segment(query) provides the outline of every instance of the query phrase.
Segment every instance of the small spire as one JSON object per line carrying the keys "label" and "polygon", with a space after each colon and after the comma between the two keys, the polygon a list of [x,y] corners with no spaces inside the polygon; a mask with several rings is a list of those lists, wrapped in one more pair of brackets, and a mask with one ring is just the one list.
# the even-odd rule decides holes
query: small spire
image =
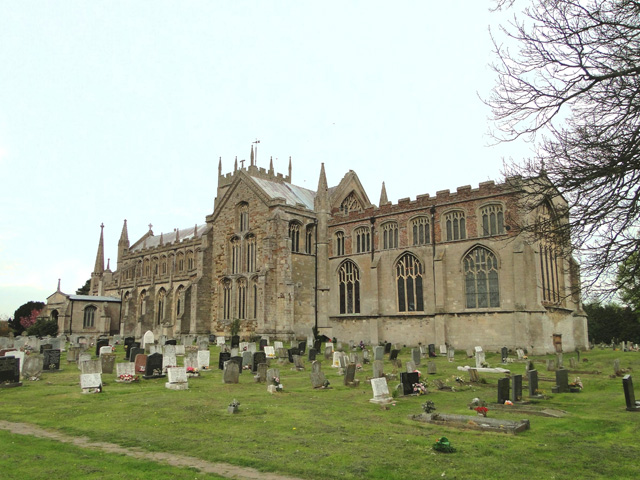
{"label": "small spire", "polygon": [[163,232],[161,232],[159,244],[162,245],[163,245],[164,242],[163,237]]}
{"label": "small spire", "polygon": [[107,261],[107,266],[106,270],[109,271],[110,271],[110,258],[108,258]]}
{"label": "small spire", "polygon": [[153,234],[152,229],[153,225],[151,223],[147,226],[149,227],[149,233],[150,231],[152,236]]}
{"label": "small spire", "polygon": [[388,202],[389,204],[388,199],[385,184],[384,180],[382,183],[382,187],[381,191],[380,200],[379,206],[386,205]]}
{"label": "small spire", "polygon": [[59,277],[57,287],[57,292],[61,292],[61,280]]}
{"label": "small spire", "polygon": [[292,167],[292,163],[291,156],[289,156],[289,161],[288,172],[289,180],[291,183]]}
{"label": "small spire", "polygon": [[222,174],[222,162],[221,157],[219,157],[218,174],[220,177]]}
{"label": "small spire", "polygon": [[325,172],[324,163],[321,163],[321,170],[319,178],[316,196],[314,204],[314,208],[319,212],[328,212],[329,208],[329,201],[327,181]]}
{"label": "small spire", "polygon": [[99,242],[94,269],[94,273],[100,274],[104,272],[104,246],[103,233],[104,225],[103,222],[100,226],[101,230]]}
{"label": "small spire", "polygon": [[127,221],[125,218],[122,230],[120,239],[118,243],[119,246],[124,246],[127,248],[129,247],[128,230],[127,225]]}
{"label": "small spire", "polygon": [[269,170],[269,174],[273,175],[274,171],[273,164],[273,160],[271,156],[270,159],[270,163]]}
{"label": "small spire", "polygon": [[321,164],[321,169],[318,186],[318,193],[324,193],[328,188],[325,170],[324,166],[324,162],[322,163]]}
{"label": "small spire", "polygon": [[236,155],[235,160],[234,166],[234,170],[235,172],[238,168],[238,160]]}
{"label": "small spire", "polygon": [[175,229],[176,235],[176,243],[178,243],[180,241],[179,230],[178,228]]}
{"label": "small spire", "polygon": [[197,222],[194,227],[194,237],[198,236],[197,235],[197,226],[198,228]]}
{"label": "small spire", "polygon": [[251,145],[250,160],[250,165],[253,166],[254,166],[254,151],[253,144]]}

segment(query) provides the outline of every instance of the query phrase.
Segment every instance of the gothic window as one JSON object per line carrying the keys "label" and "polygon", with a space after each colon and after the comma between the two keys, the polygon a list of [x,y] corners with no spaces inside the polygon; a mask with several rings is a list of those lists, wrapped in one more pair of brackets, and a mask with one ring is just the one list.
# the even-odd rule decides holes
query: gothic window
{"label": "gothic window", "polygon": [[144,272],[145,276],[150,276],[150,271],[151,273],[150,266],[150,261],[148,258],[144,260],[145,269]]}
{"label": "gothic window", "polygon": [[413,241],[413,246],[426,245],[431,243],[430,236],[430,220],[426,217],[419,217],[411,220],[411,225]]}
{"label": "gothic window", "polygon": [[245,238],[246,250],[246,263],[248,272],[256,272],[256,239],[254,235],[250,235]]}
{"label": "gothic window", "polygon": [[347,214],[353,211],[359,211],[362,209],[359,202],[356,197],[354,193],[350,193],[342,202],[340,206],[340,211],[345,214]]}
{"label": "gothic window", "polygon": [[230,242],[231,254],[231,273],[234,274],[240,273],[241,269],[241,245],[239,237],[233,237]]}
{"label": "gothic window", "polygon": [[177,268],[178,272],[183,272],[184,270],[184,255],[181,253],[179,253],[177,259]]}
{"label": "gothic window", "polygon": [[504,234],[504,220],[503,207],[500,205],[489,205],[481,208],[482,228],[483,236],[491,236]]}
{"label": "gothic window", "polygon": [[92,328],[94,327],[95,315],[97,308],[94,306],[88,306],[84,309],[83,328]]}
{"label": "gothic window", "polygon": [[370,228],[366,227],[360,227],[355,230],[356,248],[356,253],[360,253],[369,252],[371,249],[371,232]]}
{"label": "gothic window", "polygon": [[335,236],[336,250],[336,256],[340,256],[345,254],[345,243],[344,232],[338,231],[340,232],[336,232]]}
{"label": "gothic window", "polygon": [[401,256],[396,265],[396,277],[398,301],[398,311],[403,312],[424,311],[423,294],[423,268],[421,262],[412,254],[406,253]]}
{"label": "gothic window", "polygon": [[496,256],[486,248],[478,246],[469,252],[463,259],[463,267],[465,279],[466,308],[491,308],[500,306],[498,274],[498,266]]}
{"label": "gothic window", "polygon": [[360,313],[360,284],[358,267],[352,261],[345,261],[340,267],[338,272],[339,280],[340,310],[340,314],[347,314]]}
{"label": "gothic window", "polygon": [[239,279],[237,286],[237,297],[238,301],[237,316],[240,319],[246,319],[246,304],[247,284],[245,279]]}
{"label": "gothic window", "polygon": [[158,293],[158,299],[156,315],[157,317],[157,325],[160,325],[164,319],[164,311],[166,292],[163,288]]}
{"label": "gothic window", "polygon": [[158,259],[157,258],[153,258],[152,262],[154,275],[158,275],[159,271]]}
{"label": "gothic window", "polygon": [[556,304],[560,302],[561,255],[559,247],[553,235],[547,234],[555,229],[555,219],[548,205],[544,204],[538,209],[537,228],[538,234],[541,238],[539,245],[539,251],[542,293],[542,298],[543,302]]}
{"label": "gothic window", "polygon": [[253,299],[253,319],[257,318],[258,300],[258,289],[257,280],[252,281]]}
{"label": "gothic window", "polygon": [[222,285],[223,289],[223,319],[230,319],[231,311],[231,282],[228,280],[224,280]]}
{"label": "gothic window", "polygon": [[310,225],[306,227],[306,239],[305,246],[306,250],[305,250],[307,254],[311,254],[312,253],[313,241],[314,225]]}
{"label": "gothic window", "polygon": [[238,228],[239,232],[244,232],[249,230],[249,217],[248,204],[243,202],[238,207]]}
{"label": "gothic window", "polygon": [[187,268],[190,270],[194,268],[194,263],[193,252],[188,252],[187,255]]}
{"label": "gothic window", "polygon": [[294,253],[298,253],[300,244],[300,224],[296,222],[291,222],[289,225],[289,234],[291,241],[291,251]]}
{"label": "gothic window", "polygon": [[162,257],[161,266],[161,271],[163,275],[166,275],[167,271],[167,261],[166,257]]}
{"label": "gothic window", "polygon": [[397,223],[393,222],[388,222],[382,226],[383,244],[383,250],[389,249],[398,248],[398,227]]}
{"label": "gothic window", "polygon": [[139,301],[139,311],[141,316],[146,314],[146,290],[142,290],[140,294]]}
{"label": "gothic window", "polygon": [[445,216],[446,236],[447,241],[466,239],[466,224],[464,212],[460,211],[454,211],[446,214]]}
{"label": "gothic window", "polygon": [[124,308],[124,316],[127,317],[128,317],[129,313],[130,293],[127,291],[124,296],[123,302]]}
{"label": "gothic window", "polygon": [[184,304],[183,306],[184,298],[184,288],[181,284],[181,286],[179,286],[176,292],[175,298],[176,310],[176,317],[178,317],[183,313],[184,309]]}

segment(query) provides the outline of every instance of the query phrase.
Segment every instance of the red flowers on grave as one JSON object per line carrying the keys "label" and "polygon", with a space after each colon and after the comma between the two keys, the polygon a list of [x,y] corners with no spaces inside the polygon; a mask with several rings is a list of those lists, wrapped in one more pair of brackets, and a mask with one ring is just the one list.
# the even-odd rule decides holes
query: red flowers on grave
{"label": "red flowers on grave", "polygon": [[481,415],[485,417],[487,416],[488,408],[483,406],[479,406],[475,408],[475,411],[480,415]]}

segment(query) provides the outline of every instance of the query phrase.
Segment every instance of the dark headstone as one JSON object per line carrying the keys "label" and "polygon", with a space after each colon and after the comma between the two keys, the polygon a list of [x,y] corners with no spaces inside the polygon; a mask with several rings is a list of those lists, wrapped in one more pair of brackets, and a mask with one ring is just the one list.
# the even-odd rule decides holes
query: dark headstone
{"label": "dark headstone", "polygon": [[233,335],[231,338],[231,348],[239,348],[240,338],[238,335]]}
{"label": "dark headstone", "polygon": [[293,347],[295,348],[290,348],[287,350],[288,358],[290,363],[293,363],[293,355],[300,355],[298,348],[297,348]]}
{"label": "dark headstone", "polygon": [[163,355],[159,353],[154,353],[147,356],[146,359],[145,374],[143,378],[147,379],[154,378],[160,378],[164,377],[163,372]]}
{"label": "dark headstone", "polygon": [[311,361],[316,361],[317,351],[315,348],[311,348],[309,351],[308,356],[308,360]]}
{"label": "dark headstone", "polygon": [[392,360],[396,360],[400,351],[400,350],[395,349],[397,350],[393,350],[390,352],[390,356],[389,359]]}
{"label": "dark headstone", "polygon": [[215,344],[216,342],[216,335],[212,334],[210,334],[209,337],[209,343],[211,344]]}
{"label": "dark headstone", "polygon": [[17,386],[21,385],[20,380],[20,359],[16,357],[0,357],[0,387]]}
{"label": "dark headstone", "polygon": [[558,393],[569,393],[568,378],[568,370],[564,369],[557,369],[556,372],[556,387]]}
{"label": "dark headstone", "polygon": [[221,352],[219,355],[218,369],[220,370],[224,370],[224,362],[230,360],[231,356],[232,355],[228,352]]}
{"label": "dark headstone", "polygon": [[230,361],[235,363],[238,365],[239,373],[240,375],[242,372],[242,364],[243,366],[242,356],[234,356],[229,359]]}
{"label": "dark headstone", "polygon": [[529,396],[535,396],[539,394],[538,392],[539,388],[538,383],[538,374],[537,370],[533,369],[535,370],[529,370],[528,372],[529,386]]}
{"label": "dark headstone", "polygon": [[510,388],[510,379],[506,377],[498,379],[498,385],[497,404],[504,404],[506,400],[510,400],[509,396]]}
{"label": "dark headstone", "polygon": [[436,357],[436,355],[435,344],[429,344],[428,347],[428,356],[431,357]]}
{"label": "dark headstone", "polygon": [[623,377],[623,385],[626,404],[626,409],[629,411],[640,411],[640,403],[635,400],[635,395],[631,375],[628,374]]}
{"label": "dark headstone", "polygon": [[99,356],[100,350],[103,346],[109,346],[109,340],[107,339],[101,339],[96,342],[96,356]]}
{"label": "dark headstone", "polygon": [[508,354],[508,348],[506,347],[502,347],[501,350],[501,359],[502,363],[506,363],[507,362]]}
{"label": "dark headstone", "polygon": [[126,347],[132,344],[135,340],[135,338],[133,337],[125,337],[124,342],[125,347]]}
{"label": "dark headstone", "polygon": [[[137,355],[140,354],[144,354],[145,350],[139,347],[139,345],[139,342],[136,342],[130,348],[129,351],[129,356],[128,358],[130,362],[134,362]],[[138,344],[136,347],[136,343]]]}
{"label": "dark headstone", "polygon": [[264,351],[264,347],[268,345],[268,340],[263,338],[261,338],[259,344],[259,349],[262,351]]}
{"label": "dark headstone", "polygon": [[318,339],[317,338],[314,342],[314,343],[313,347],[316,351],[317,352],[321,351],[322,345],[322,341]]}
{"label": "dark headstone", "polygon": [[253,354],[252,369],[252,373],[256,373],[258,369],[258,365],[262,363],[266,364],[266,354],[262,351],[258,351]]}
{"label": "dark headstone", "polygon": [[347,386],[351,386],[353,385],[355,381],[356,365],[355,363],[351,363],[349,364],[348,364],[345,372],[344,381],[344,385]]}
{"label": "dark headstone", "polygon": [[40,354],[43,354],[44,350],[48,350],[53,348],[53,345],[51,344],[42,344],[44,345],[40,345]]}
{"label": "dark headstone", "polygon": [[298,345],[298,349],[299,355],[304,355],[306,351],[306,347],[307,343],[306,341],[300,341]]}
{"label": "dark headstone", "polygon": [[165,341],[165,345],[177,345],[177,340],[175,339],[170,339]]}
{"label": "dark headstone", "polygon": [[[131,356],[132,352],[135,349],[139,349],[140,347],[140,342],[132,342],[132,343],[128,345],[125,349],[126,360],[133,361],[135,360],[135,355],[132,360]],[[139,353],[141,352],[135,352],[137,353],[135,354]]]}
{"label": "dark headstone", "polygon": [[414,393],[413,385],[419,382],[419,374],[416,372],[402,372],[401,375],[401,379],[403,390],[403,395],[409,395]]}
{"label": "dark headstone", "polygon": [[389,354],[391,352],[392,344],[390,343],[386,343],[384,346],[384,354]]}
{"label": "dark headstone", "polygon": [[48,349],[44,351],[43,370],[60,370],[60,359],[61,355],[60,350],[56,349]]}
{"label": "dark headstone", "polygon": [[522,376],[523,375],[517,374],[511,376],[512,388],[511,394],[511,398],[512,402],[518,402],[522,400],[522,391],[523,387]]}

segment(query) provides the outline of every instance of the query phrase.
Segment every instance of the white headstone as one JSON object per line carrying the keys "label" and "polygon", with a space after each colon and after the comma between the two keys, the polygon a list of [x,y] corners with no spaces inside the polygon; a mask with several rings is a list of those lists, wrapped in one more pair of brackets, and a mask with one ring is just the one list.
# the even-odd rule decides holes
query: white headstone
{"label": "white headstone", "polygon": [[445,345],[440,345],[439,350],[440,348],[440,354],[442,355],[446,355],[447,353],[447,346]]}
{"label": "white headstone", "polygon": [[25,352],[21,351],[13,351],[5,353],[5,356],[12,356],[18,358],[20,363],[19,362],[20,368],[20,374],[22,374],[25,358]]}
{"label": "white headstone", "polygon": [[104,346],[100,348],[99,352],[99,356],[101,356],[104,354],[108,354],[113,353],[112,347],[110,346]]}
{"label": "white headstone", "polygon": [[95,388],[99,388],[102,384],[101,377],[101,373],[93,373],[89,374],[80,374],[80,385],[82,389]]}
{"label": "white headstone", "polygon": [[185,345],[176,345],[175,352],[177,356],[185,355]]}
{"label": "white headstone", "polygon": [[155,340],[155,339],[154,335],[152,331],[148,330],[149,331],[146,331],[143,337],[141,344],[141,348],[145,349],[145,345],[150,344],[154,344]]}
{"label": "white headstone", "polygon": [[371,383],[373,391],[373,397],[369,402],[376,403],[391,403],[392,399],[389,393],[387,382],[385,377],[371,379]]}
{"label": "white headstone", "polygon": [[341,367],[340,360],[342,356],[342,352],[334,352],[333,354],[333,358],[332,367],[335,368],[339,368]]}
{"label": "white headstone", "polygon": [[218,347],[225,345],[225,337],[223,336],[217,336],[216,339],[216,343]]}
{"label": "white headstone", "polygon": [[264,351],[266,358],[276,358],[274,346],[268,346],[268,345],[264,347]]}
{"label": "white headstone", "polygon": [[116,364],[116,368],[117,376],[119,377],[122,375],[130,375],[135,376],[135,363],[133,362],[122,362]]}
{"label": "white headstone", "polygon": [[274,342],[273,346],[275,350],[282,348],[284,348],[283,343],[282,341],[274,341]]}
{"label": "white headstone", "polygon": [[182,367],[172,367],[167,370],[167,376],[169,383],[186,383],[188,380],[186,370],[186,368]]}
{"label": "white headstone", "polygon": [[210,366],[210,351],[208,350],[200,350],[202,351],[198,351],[197,361],[198,365],[198,369],[202,370],[203,369],[208,369]]}

